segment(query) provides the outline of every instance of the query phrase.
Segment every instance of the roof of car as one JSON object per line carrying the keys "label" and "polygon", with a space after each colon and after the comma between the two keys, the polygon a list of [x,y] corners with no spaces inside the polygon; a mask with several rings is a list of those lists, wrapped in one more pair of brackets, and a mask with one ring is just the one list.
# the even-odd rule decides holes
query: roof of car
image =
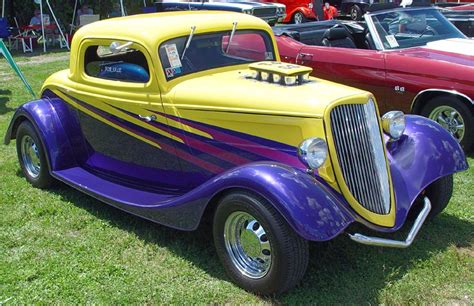
{"label": "roof of car", "polygon": [[180,11],[178,12],[167,12],[147,14],[141,14],[116,18],[112,18],[92,23],[83,27],[76,32],[74,36],[74,41],[79,41],[85,38],[105,38],[130,40],[153,45],[162,40],[189,34],[192,26],[196,26],[195,34],[213,31],[219,31],[232,29],[233,22],[237,22],[237,29],[260,29],[264,28],[271,33],[269,25],[259,18],[241,13],[214,11]]}

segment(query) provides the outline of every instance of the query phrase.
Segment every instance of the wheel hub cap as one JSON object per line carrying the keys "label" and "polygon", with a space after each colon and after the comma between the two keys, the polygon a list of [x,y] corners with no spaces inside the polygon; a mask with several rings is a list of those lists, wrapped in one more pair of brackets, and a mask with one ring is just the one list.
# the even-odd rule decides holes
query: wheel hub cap
{"label": "wheel hub cap", "polygon": [[41,167],[39,152],[38,147],[34,141],[30,136],[27,135],[22,138],[21,143],[21,154],[23,163],[26,171],[27,171],[28,175],[34,178],[38,177]]}
{"label": "wheel hub cap", "polygon": [[464,122],[462,117],[457,110],[449,106],[439,106],[433,110],[429,116],[429,118],[437,122],[447,130],[455,137],[458,142],[462,140],[464,136],[465,129]]}
{"label": "wheel hub cap", "polygon": [[254,217],[247,213],[238,211],[231,214],[226,221],[224,231],[224,239],[227,252],[234,266],[243,274],[251,278],[261,278],[267,274],[271,264],[271,246],[264,228]]}
{"label": "wheel hub cap", "polygon": [[296,15],[295,13],[295,23],[297,24],[301,24],[302,22],[302,14],[301,16],[298,12]]}

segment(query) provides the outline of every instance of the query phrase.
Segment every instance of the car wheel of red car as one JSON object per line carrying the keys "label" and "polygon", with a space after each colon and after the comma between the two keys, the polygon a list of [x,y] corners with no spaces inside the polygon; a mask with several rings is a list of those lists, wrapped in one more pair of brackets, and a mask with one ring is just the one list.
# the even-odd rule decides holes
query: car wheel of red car
{"label": "car wheel of red car", "polygon": [[352,20],[357,21],[361,19],[362,15],[362,9],[357,5],[353,5],[350,9],[350,16]]}
{"label": "car wheel of red car", "polygon": [[297,284],[304,275],[308,262],[308,242],[296,234],[283,218],[265,199],[247,192],[235,192],[225,196],[219,203],[214,216],[213,230],[216,249],[222,263],[227,273],[232,280],[241,287],[249,291],[265,295],[284,292]]}
{"label": "car wheel of red car", "polygon": [[305,23],[307,20],[303,13],[298,11],[293,16],[292,21],[294,24],[298,24]]}
{"label": "car wheel of red car", "polygon": [[474,144],[474,123],[473,112],[463,103],[456,98],[443,96],[439,96],[429,101],[420,114],[437,122],[445,128],[458,140],[465,151],[470,151]]}
{"label": "car wheel of red car", "polygon": [[16,139],[17,154],[23,174],[29,183],[38,188],[45,188],[51,185],[54,179],[50,175],[45,153],[41,141],[32,124],[27,121],[23,121],[19,126],[17,130]]}

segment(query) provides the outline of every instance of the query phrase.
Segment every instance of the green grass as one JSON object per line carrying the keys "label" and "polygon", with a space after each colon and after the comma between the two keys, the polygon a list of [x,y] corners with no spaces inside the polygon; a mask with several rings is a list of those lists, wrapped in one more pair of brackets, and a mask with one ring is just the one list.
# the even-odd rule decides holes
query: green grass
{"label": "green grass", "polygon": [[[310,248],[310,265],[300,286],[281,296],[264,298],[245,292],[231,283],[225,275],[213,248],[211,234],[207,227],[194,232],[180,232],[145,221],[108,206],[63,185],[50,190],[38,190],[29,186],[19,170],[14,143],[8,146],[0,145],[0,304],[37,303],[191,303],[311,303],[404,304],[408,303],[473,304],[474,288],[474,210],[472,203],[474,196],[474,159],[469,157],[470,169],[455,176],[455,192],[448,209],[431,223],[425,225],[413,245],[405,250],[377,248],[356,244],[342,236],[328,243],[311,243]],[[0,58],[0,137],[4,135],[15,108],[30,98],[19,80],[9,69],[4,60]],[[37,93],[45,78],[53,72],[67,67],[67,53],[58,53],[45,56],[15,57]]]}

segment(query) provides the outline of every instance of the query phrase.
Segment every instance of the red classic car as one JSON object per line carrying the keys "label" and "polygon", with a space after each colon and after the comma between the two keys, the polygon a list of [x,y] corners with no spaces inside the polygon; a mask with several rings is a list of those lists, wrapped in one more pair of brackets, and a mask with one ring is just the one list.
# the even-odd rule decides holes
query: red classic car
{"label": "red classic car", "polygon": [[366,13],[362,22],[340,21],[313,22],[300,25],[274,27],[282,60],[312,67],[314,76],[365,89],[375,94],[382,112],[397,109],[431,118],[441,124],[459,141],[466,151],[474,147],[474,40],[468,39],[443,16],[435,7],[419,7],[403,8],[399,7]]}
{"label": "red classic car", "polygon": [[313,0],[266,0],[263,2],[275,2],[283,4],[286,6],[286,16],[282,22],[285,23],[289,23],[300,24],[306,22],[310,20],[315,20],[316,18],[313,9]]}

